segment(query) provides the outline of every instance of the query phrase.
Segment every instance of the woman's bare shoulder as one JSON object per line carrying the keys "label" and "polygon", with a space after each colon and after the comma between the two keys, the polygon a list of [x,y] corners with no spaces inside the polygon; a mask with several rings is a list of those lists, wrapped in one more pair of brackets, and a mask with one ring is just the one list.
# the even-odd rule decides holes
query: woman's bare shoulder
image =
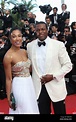
{"label": "woman's bare shoulder", "polygon": [[26,52],[28,51],[24,49],[20,49],[24,52]]}
{"label": "woman's bare shoulder", "polygon": [[21,49],[23,53],[27,56],[27,50],[23,49]]}
{"label": "woman's bare shoulder", "polygon": [[11,59],[12,57],[11,53],[12,54],[11,50],[9,49],[4,56],[3,62],[4,61],[8,61],[8,63]]}

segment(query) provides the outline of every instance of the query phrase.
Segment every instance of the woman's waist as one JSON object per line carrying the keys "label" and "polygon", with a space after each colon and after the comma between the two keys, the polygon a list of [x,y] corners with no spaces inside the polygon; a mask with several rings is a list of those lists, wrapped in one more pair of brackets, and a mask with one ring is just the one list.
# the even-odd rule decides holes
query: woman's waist
{"label": "woman's waist", "polygon": [[32,78],[31,75],[30,76],[24,77],[20,76],[22,77],[16,77],[18,76],[13,77],[12,82],[14,85],[14,82],[17,87],[17,84],[21,83],[19,84],[23,84],[27,83],[25,84],[32,82]]}
{"label": "woman's waist", "polygon": [[16,77],[29,77],[30,75],[30,73],[23,73],[25,74],[18,73],[20,74],[13,74],[13,78]]}

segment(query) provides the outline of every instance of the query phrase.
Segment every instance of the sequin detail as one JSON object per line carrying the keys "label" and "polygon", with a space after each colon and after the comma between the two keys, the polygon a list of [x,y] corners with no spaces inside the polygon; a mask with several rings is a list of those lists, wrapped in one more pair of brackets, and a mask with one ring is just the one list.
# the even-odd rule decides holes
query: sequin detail
{"label": "sequin detail", "polygon": [[17,62],[12,68],[12,76],[14,77],[18,76],[16,77],[26,77],[30,76],[29,67],[30,69],[31,61],[28,59],[26,62],[24,61]]}

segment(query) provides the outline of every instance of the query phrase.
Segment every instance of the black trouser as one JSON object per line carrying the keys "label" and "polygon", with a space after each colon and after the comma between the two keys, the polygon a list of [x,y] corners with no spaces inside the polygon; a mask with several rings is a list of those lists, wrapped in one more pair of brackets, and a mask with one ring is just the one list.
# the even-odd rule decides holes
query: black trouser
{"label": "black trouser", "polygon": [[3,90],[5,92],[6,91],[5,84],[5,75],[4,68],[3,64],[0,64],[0,90]]}
{"label": "black trouser", "polygon": [[0,63],[0,99],[2,99],[6,98],[6,84],[5,79],[6,81],[5,77],[5,74],[3,64]]}
{"label": "black trouser", "polygon": [[49,96],[46,90],[45,85],[42,85],[42,89],[38,100],[38,105],[40,113],[41,114],[51,114],[51,101],[53,105],[54,113],[55,114],[66,114],[66,112],[64,100],[58,102],[52,102]]}

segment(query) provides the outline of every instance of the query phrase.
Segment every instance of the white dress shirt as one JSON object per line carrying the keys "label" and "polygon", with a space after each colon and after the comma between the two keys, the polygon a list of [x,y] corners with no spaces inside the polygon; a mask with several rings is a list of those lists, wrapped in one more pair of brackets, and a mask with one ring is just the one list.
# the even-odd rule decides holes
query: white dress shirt
{"label": "white dress shirt", "polygon": [[[37,46],[36,53],[36,60],[39,72],[41,75],[41,76],[45,74],[45,67],[46,55],[47,41],[47,39],[44,40],[46,44],[45,46],[42,45],[40,46],[41,47]],[[39,40],[38,39],[38,41],[39,41]]]}

